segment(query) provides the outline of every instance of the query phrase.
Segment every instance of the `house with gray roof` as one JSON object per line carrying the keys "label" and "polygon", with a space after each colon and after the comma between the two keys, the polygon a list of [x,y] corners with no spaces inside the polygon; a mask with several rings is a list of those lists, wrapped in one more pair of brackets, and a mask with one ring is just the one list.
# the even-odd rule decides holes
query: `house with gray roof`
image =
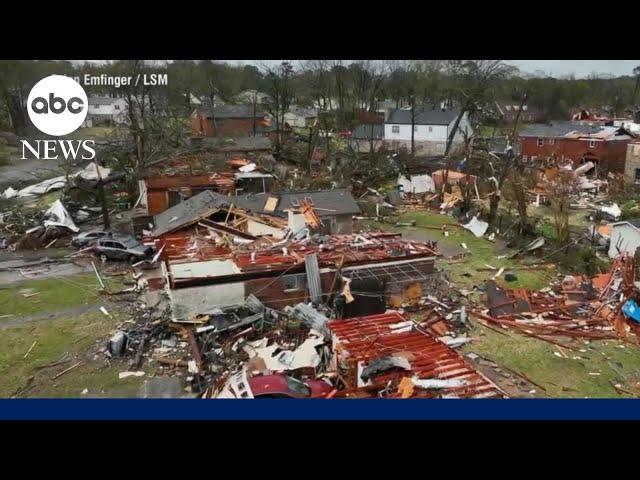
{"label": "house with gray roof", "polygon": [[346,189],[329,190],[264,193],[229,196],[207,190],[195,195],[155,216],[153,221],[154,227],[151,235],[156,237],[185,228],[214,213],[218,209],[231,206],[245,211],[250,214],[263,215],[288,219],[290,212],[298,212],[301,207],[301,202],[305,201],[310,204],[325,225],[321,228],[321,233],[326,234],[353,233],[353,216],[362,213],[351,193]]}
{"label": "house with gray roof", "polygon": [[369,152],[372,148],[375,152],[384,145],[385,135],[385,128],[384,124],[371,124],[360,124],[355,127],[352,133],[350,142],[353,149],[359,152]]}
{"label": "house with gray roof", "polygon": [[118,98],[102,96],[94,96],[88,98],[88,106],[87,117],[91,120],[93,125],[108,124],[110,125],[126,123],[127,119],[126,113],[127,109],[127,105],[124,98]]}
{"label": "house with gray roof", "polygon": [[208,137],[213,136],[249,136],[254,135],[267,136],[275,130],[275,123],[269,114],[264,111],[260,106],[246,105],[227,105],[217,105],[213,108],[209,107],[199,107],[192,112],[190,119],[192,131],[195,135]]}
{"label": "house with gray roof", "polygon": [[[460,112],[456,109],[434,108],[419,106],[413,111],[409,108],[396,109],[391,111],[384,125],[384,141],[392,147],[411,149],[412,131],[417,152],[428,155],[436,155],[444,153],[447,141]],[[463,144],[465,133],[470,136],[473,132],[466,112],[462,117],[454,135],[453,147]]]}

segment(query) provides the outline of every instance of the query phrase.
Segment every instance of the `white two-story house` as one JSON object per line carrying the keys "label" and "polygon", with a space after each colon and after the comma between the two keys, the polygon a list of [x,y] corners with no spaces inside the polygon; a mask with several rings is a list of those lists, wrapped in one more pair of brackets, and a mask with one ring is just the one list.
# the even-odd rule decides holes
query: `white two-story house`
{"label": "white two-story house", "polygon": [[93,125],[98,125],[105,124],[114,125],[126,123],[127,119],[126,112],[127,106],[126,102],[123,98],[101,97],[89,97],[88,118],[92,119]]}
{"label": "white two-story house", "polygon": [[[432,109],[423,107],[416,107],[415,118],[412,123],[412,113],[410,109],[400,109],[391,111],[384,125],[384,142],[393,148],[411,148],[412,130],[413,125],[416,152],[428,155],[435,155],[444,154],[449,135],[459,114],[459,110]],[[461,145],[464,141],[464,131],[469,135],[473,133],[466,112],[459,124],[453,140],[453,147]]]}

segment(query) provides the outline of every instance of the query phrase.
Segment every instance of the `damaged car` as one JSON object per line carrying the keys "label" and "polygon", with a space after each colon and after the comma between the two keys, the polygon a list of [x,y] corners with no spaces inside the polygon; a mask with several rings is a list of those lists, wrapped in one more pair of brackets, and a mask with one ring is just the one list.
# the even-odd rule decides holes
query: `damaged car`
{"label": "damaged car", "polygon": [[154,253],[154,249],[142,244],[131,235],[119,235],[113,234],[104,236],[97,241],[96,246],[96,251],[102,262],[109,260],[125,260],[133,262],[144,260],[151,257]]}
{"label": "damaged car", "polygon": [[78,248],[82,248],[90,246],[96,243],[98,239],[102,238],[110,234],[110,232],[101,230],[93,230],[91,231],[83,232],[73,237],[71,241],[71,246]]}
{"label": "damaged car", "polygon": [[304,382],[283,374],[276,374],[252,377],[248,377],[245,372],[239,372],[231,377],[221,392],[213,397],[220,399],[233,399],[272,398],[326,398],[334,388],[326,382],[319,380],[308,380]]}

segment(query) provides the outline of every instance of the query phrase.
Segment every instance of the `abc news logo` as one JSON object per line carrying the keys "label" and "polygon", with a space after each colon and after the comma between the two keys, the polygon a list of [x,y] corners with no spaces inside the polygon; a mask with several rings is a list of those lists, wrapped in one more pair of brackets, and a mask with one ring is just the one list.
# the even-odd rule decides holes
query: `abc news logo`
{"label": "abc news logo", "polygon": [[54,96],[54,93],[50,93],[48,101],[42,97],[36,97],[31,103],[31,109],[37,114],[47,114],[50,112],[54,114],[60,114],[64,112],[68,109],[70,113],[77,114],[82,113],[84,103],[81,98],[75,97],[71,98],[67,103],[63,98]]}
{"label": "abc news logo", "polygon": [[[29,117],[36,128],[47,135],[56,136],[68,135],[78,129],[85,121],[88,110],[88,101],[86,93],[79,83],[69,77],[58,75],[52,75],[41,80],[32,88],[27,101],[27,109]],[[51,160],[58,158],[62,154],[65,159],[76,159],[82,150],[81,160],[95,159],[94,140],[35,140],[35,146],[25,140],[21,140],[22,146],[22,159],[26,159],[27,149],[38,159]]]}

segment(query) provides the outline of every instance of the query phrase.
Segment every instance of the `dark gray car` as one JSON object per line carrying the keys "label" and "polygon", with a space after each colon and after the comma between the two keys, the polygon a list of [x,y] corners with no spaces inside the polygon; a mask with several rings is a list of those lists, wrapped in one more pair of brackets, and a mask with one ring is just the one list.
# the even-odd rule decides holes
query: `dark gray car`
{"label": "dark gray car", "polygon": [[109,235],[109,232],[101,230],[91,230],[93,231],[83,232],[73,237],[71,243],[72,246],[80,248],[87,247],[95,243],[99,239],[105,236]]}
{"label": "dark gray car", "polygon": [[126,235],[113,235],[100,238],[97,242],[96,249],[98,254],[103,262],[108,259],[117,260],[127,260],[133,262],[143,260],[149,257],[153,254],[153,248],[145,246],[132,236]]}

